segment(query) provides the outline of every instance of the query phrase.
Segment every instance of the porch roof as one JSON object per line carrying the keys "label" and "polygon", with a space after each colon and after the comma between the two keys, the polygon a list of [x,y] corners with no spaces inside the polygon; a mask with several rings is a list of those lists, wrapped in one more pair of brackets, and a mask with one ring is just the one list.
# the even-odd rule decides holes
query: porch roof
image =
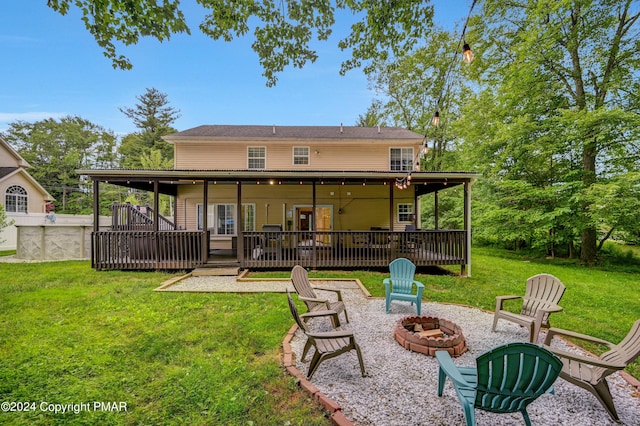
{"label": "porch roof", "polygon": [[[401,179],[407,176],[407,172],[375,171],[312,171],[290,170],[165,170],[133,169],[82,169],[76,171],[81,175],[85,175],[96,181],[100,181],[143,190],[153,191],[155,181],[158,181],[159,193],[171,195],[177,195],[177,186],[202,182],[204,179],[221,183],[230,183],[241,182],[245,184],[255,184],[276,180],[283,184],[310,184],[314,182],[324,184],[335,184],[342,183],[351,185],[374,184],[392,184],[397,179]],[[482,175],[474,172],[411,172],[412,185],[418,195],[429,193],[475,180]]]}

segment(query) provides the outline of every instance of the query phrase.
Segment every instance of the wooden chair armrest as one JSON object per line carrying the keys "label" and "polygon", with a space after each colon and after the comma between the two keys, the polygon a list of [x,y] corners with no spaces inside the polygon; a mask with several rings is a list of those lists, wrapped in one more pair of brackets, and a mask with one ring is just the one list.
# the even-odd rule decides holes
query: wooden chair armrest
{"label": "wooden chair armrest", "polygon": [[335,331],[323,332],[307,333],[308,337],[312,337],[315,339],[324,339],[347,338],[353,338],[353,331],[349,330],[337,330]]}
{"label": "wooden chair armrest", "polygon": [[509,300],[523,299],[523,296],[509,295],[506,295],[502,296],[496,296],[496,307],[495,311],[497,312],[501,310],[502,310],[504,301]]}
{"label": "wooden chair armrest", "polygon": [[589,342],[595,343],[607,346],[611,348],[617,346],[608,341],[584,334],[579,333],[568,330],[561,329],[552,327],[548,331],[544,343],[545,345],[549,346],[554,336],[558,336],[574,338]]}
{"label": "wooden chair armrest", "polygon": [[504,295],[502,296],[496,296],[496,300],[503,300],[501,301],[507,300],[518,299],[522,299],[523,297],[524,296],[510,295]]}
{"label": "wooden chair armrest", "polygon": [[473,385],[466,381],[453,362],[451,357],[448,351],[444,350],[440,350],[435,352],[436,358],[439,364],[439,368],[444,372],[447,377],[449,377],[456,386],[461,386],[467,388],[473,388]]}
{"label": "wooden chair armrest", "polygon": [[334,316],[337,321],[338,317],[337,318],[338,313],[336,311],[332,310],[326,310],[324,311],[320,311],[308,312],[300,315],[301,318],[322,317],[323,316]]}
{"label": "wooden chair armrest", "polygon": [[596,367],[600,367],[610,369],[615,369],[620,370],[625,368],[627,366],[624,364],[611,362],[607,361],[603,361],[602,359],[591,356],[585,356],[578,354],[562,350],[557,348],[551,347],[545,344],[544,347],[553,353],[560,358],[563,358],[576,361]]}
{"label": "wooden chair armrest", "polygon": [[541,311],[546,313],[559,312],[563,310],[562,306],[551,304],[550,305],[543,307],[538,308],[538,311]]}
{"label": "wooden chair armrest", "polygon": [[309,297],[299,296],[299,299],[306,302],[306,301],[320,303],[328,303],[329,301],[330,300],[319,298],[313,298]]}
{"label": "wooden chair armrest", "polygon": [[343,301],[342,300],[341,290],[339,289],[328,288],[320,287],[313,287],[314,290],[327,291],[332,292],[337,294],[338,298],[339,301]]}

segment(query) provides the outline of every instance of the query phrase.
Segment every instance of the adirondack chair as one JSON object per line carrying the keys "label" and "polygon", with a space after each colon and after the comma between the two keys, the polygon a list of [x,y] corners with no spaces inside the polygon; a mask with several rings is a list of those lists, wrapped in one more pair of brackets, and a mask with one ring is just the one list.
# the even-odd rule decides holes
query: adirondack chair
{"label": "adirondack chair", "polygon": [[[421,315],[421,304],[424,285],[420,282],[414,280],[414,276],[416,267],[411,261],[405,258],[397,258],[389,264],[390,273],[390,277],[383,280],[385,286],[386,302],[386,312],[389,313],[392,300],[409,301],[411,304],[416,303],[417,315]],[[416,289],[414,294],[414,285]]]}
{"label": "adirondack chair", "polygon": [[[640,356],[640,318],[634,324],[627,336],[617,345],[601,339],[582,334],[556,328],[550,328],[545,339],[544,346],[561,359],[564,365],[560,377],[571,383],[583,388],[595,395],[598,400],[614,421],[619,421],[619,419],[606,378],[613,373],[624,368]],[[606,346],[611,349],[598,357],[592,356],[583,356],[551,347],[554,336],[569,337]]]}
{"label": "adirondack chair", "polygon": [[[337,314],[344,313],[345,319],[347,323],[349,322],[348,315],[339,289],[335,289],[318,287],[313,287],[309,281],[307,272],[301,265],[297,265],[292,268],[291,280],[298,295],[299,299],[303,301],[307,307],[308,313],[300,315],[305,321],[310,317],[309,313],[315,313],[321,311],[335,311]],[[316,290],[332,292],[337,295],[337,300],[331,301],[325,298],[319,298],[315,291]],[[332,317],[334,327],[340,326],[338,316]]]}
{"label": "adirondack chair", "polygon": [[[558,304],[565,291],[565,285],[557,278],[552,275],[546,274],[538,274],[528,279],[526,285],[526,291],[524,296],[500,296],[496,297],[496,307],[494,315],[492,330],[495,332],[497,323],[499,319],[503,319],[514,322],[529,328],[529,341],[533,343],[537,342],[538,336],[541,326],[549,327],[549,315],[554,312],[562,311],[562,309]],[[517,314],[504,309],[504,302],[508,300],[513,300],[521,298],[523,302],[520,314]]]}
{"label": "adirondack chair", "polygon": [[476,367],[456,367],[448,351],[436,351],[436,357],[439,364],[438,396],[442,396],[447,376],[452,381],[458,397],[462,405],[467,426],[475,425],[475,408],[496,413],[505,413],[520,412],[527,426],[532,425],[526,407],[541,395],[547,392],[553,393],[553,385],[562,367],[562,362],[548,350],[530,343],[518,342],[497,347],[476,358]]}
{"label": "adirondack chair", "polygon": [[[366,375],[365,368],[360,348],[356,342],[352,331],[348,330],[343,330],[339,327],[330,332],[311,332],[306,325],[298,313],[297,308],[292,299],[289,289],[286,289],[290,311],[300,329],[304,332],[307,337],[307,341],[303,350],[301,359],[304,363],[307,354],[312,347],[315,350],[308,369],[307,378],[311,379],[321,363],[326,360],[336,357],[351,350],[355,350],[357,355],[362,376]],[[337,313],[332,314],[337,317]]]}

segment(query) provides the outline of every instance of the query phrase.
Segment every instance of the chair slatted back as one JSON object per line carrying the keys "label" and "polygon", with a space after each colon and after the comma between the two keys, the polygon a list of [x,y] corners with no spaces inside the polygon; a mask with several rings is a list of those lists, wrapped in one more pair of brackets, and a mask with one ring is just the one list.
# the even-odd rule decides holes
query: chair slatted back
{"label": "chair slatted back", "polygon": [[475,401],[475,406],[484,410],[500,413],[504,413],[521,411],[537,398],[549,390],[557,378],[562,368],[562,362],[549,351],[537,345],[529,343],[513,343],[498,347],[479,356],[476,360],[478,376],[478,383]]}
{"label": "chair slatted back", "polygon": [[287,288],[286,290],[288,301],[289,306],[291,313],[295,320],[298,326],[303,332],[307,333],[308,331],[305,324],[304,323],[301,319],[298,312],[297,308],[291,296],[289,289]]}
{"label": "chair slatted back", "polygon": [[393,293],[412,294],[413,288],[413,284],[416,267],[411,261],[405,258],[397,258],[389,264],[390,274],[390,279]]}
{"label": "chair slatted back", "polygon": [[[539,308],[548,306],[553,304],[557,306],[565,291],[566,287],[559,279],[552,275],[548,274],[539,274],[527,279],[526,288],[521,314],[534,317]],[[543,323],[547,325],[548,319],[548,313],[543,319]]]}
{"label": "chair slatted back", "polygon": [[[306,269],[299,265],[295,265],[292,270],[291,276],[291,280],[293,284],[295,289],[299,296],[313,298],[318,298],[310,283]],[[310,311],[311,309],[320,303],[309,301],[304,301]]]}
{"label": "chair slatted back", "polygon": [[640,320],[637,320],[625,338],[613,349],[602,354],[600,358],[606,361],[624,364],[628,365],[630,363],[640,356]]}

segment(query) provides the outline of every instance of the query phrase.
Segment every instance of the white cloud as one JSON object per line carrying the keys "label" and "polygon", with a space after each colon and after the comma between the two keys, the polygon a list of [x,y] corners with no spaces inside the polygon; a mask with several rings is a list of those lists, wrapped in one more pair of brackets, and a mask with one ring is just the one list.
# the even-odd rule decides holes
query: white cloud
{"label": "white cloud", "polygon": [[69,114],[62,112],[39,112],[33,111],[35,112],[12,113],[0,112],[0,122],[12,122],[21,120],[22,121],[37,121],[46,119],[51,118],[58,119]]}

